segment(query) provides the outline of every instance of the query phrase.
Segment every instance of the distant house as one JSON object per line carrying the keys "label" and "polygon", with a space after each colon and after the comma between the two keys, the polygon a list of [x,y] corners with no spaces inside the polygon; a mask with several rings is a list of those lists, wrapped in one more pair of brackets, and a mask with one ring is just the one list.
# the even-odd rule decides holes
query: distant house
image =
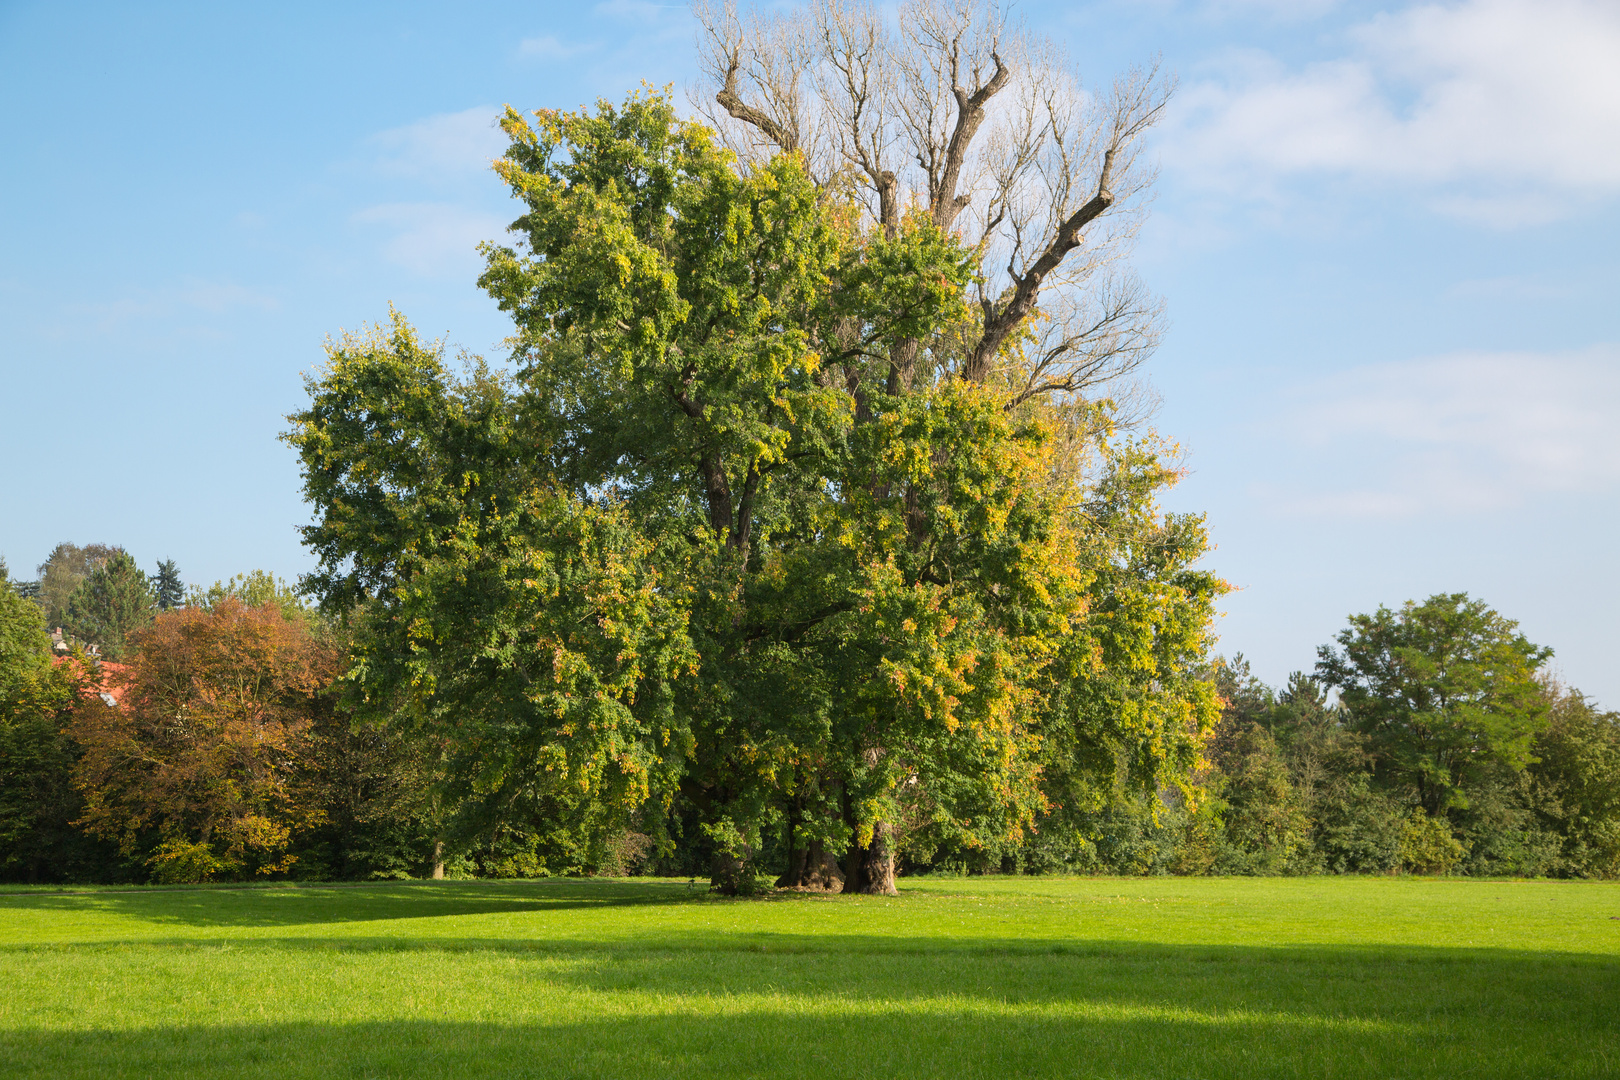
{"label": "distant house", "polygon": [[[92,644],[83,646],[83,653],[89,658],[91,665],[88,681],[91,689],[109,707],[120,707],[126,689],[125,681],[122,677],[127,669],[125,665],[102,660],[98,655],[99,647]],[[74,662],[73,645],[59,626],[52,633],[52,663],[57,666]]]}

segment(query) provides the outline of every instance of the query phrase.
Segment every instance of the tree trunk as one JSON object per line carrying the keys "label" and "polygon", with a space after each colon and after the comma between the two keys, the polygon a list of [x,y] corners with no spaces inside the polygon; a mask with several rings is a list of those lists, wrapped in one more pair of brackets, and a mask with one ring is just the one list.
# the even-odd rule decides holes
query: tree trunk
{"label": "tree trunk", "polygon": [[727,896],[752,895],[756,888],[752,862],[741,856],[717,851],[713,856],[711,864],[711,886],[715,891]]}
{"label": "tree trunk", "polygon": [[442,840],[436,840],[434,845],[433,862],[431,873],[431,880],[442,880],[444,876],[444,844]]}
{"label": "tree trunk", "polygon": [[868,846],[852,845],[847,854],[843,892],[877,895],[897,895],[894,879],[894,858],[891,827],[879,821],[874,827],[872,843]]}
{"label": "tree trunk", "polygon": [[843,891],[845,876],[835,857],[826,851],[822,841],[812,841],[793,852],[790,861],[788,871],[777,880],[776,885],[780,888],[802,888],[819,891],[834,892]]}

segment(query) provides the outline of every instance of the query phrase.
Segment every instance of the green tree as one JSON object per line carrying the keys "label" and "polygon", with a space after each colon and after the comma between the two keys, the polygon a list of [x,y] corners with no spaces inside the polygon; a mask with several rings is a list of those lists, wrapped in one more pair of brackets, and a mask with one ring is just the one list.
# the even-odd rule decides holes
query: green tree
{"label": "green tree", "polygon": [[0,879],[31,882],[91,879],[108,868],[95,864],[107,856],[70,825],[83,808],[70,780],[77,747],[62,732],[64,715],[84,693],[84,663],[53,665],[42,613],[37,605],[13,593],[0,565]]}
{"label": "green tree", "polygon": [[156,613],[156,602],[146,578],[126,551],[114,550],[101,565],[92,570],[79,584],[69,596],[62,622],[63,628],[83,640],[99,647],[101,655],[112,661],[122,660],[126,652],[126,639],[129,634],[150,624]]}
{"label": "green tree", "polygon": [[[637,806],[679,804],[712,856],[714,884],[731,892],[750,888],[770,827],[781,826],[791,881],[827,873],[841,851],[846,888],[892,892],[894,859],[910,835],[969,846],[1016,841],[1050,808],[1044,747],[1069,746],[1075,776],[1101,770],[1145,791],[1189,768],[1213,719],[1214,696],[1197,676],[1219,580],[1190,568],[1207,548],[1200,520],[1159,514],[1153,496],[1175,478],[1151,445],[1113,438],[1108,406],[1015,392],[979,364],[972,379],[949,378],[975,314],[965,302],[975,258],[928,213],[900,215],[868,228],[849,199],[813,183],[799,154],[785,153],[741,171],[704,128],[678,121],[666,98],[643,94],[620,108],[505,116],[512,147],[497,168],[526,206],[513,247],[487,247],[484,285],[518,324],[512,377],[473,364],[457,379],[404,322],[334,342],[287,439],[298,449],[318,523],[305,532],[321,563],[306,584],[328,610],[359,619],[355,688],[445,739],[453,790],[473,816],[561,806],[600,836],[621,836]],[[644,814],[639,822],[667,849],[673,838]]]}
{"label": "green tree", "polygon": [[1350,728],[1345,710],[1330,702],[1327,689],[1316,679],[1294,671],[1273,704],[1257,719],[1278,738],[1293,784],[1312,823],[1312,866],[1337,873],[1390,871],[1398,868],[1406,805],[1375,784],[1371,771],[1374,759],[1366,752],[1365,737]]}
{"label": "green tree", "polygon": [[19,596],[9,588],[10,582],[4,564],[0,561],[0,694],[8,693],[13,686],[30,678],[49,666],[50,639],[45,631],[43,616],[38,607]]}
{"label": "green tree", "polygon": [[1285,756],[1270,732],[1252,720],[1218,731],[1212,747],[1219,780],[1213,787],[1220,802],[1221,829],[1213,869],[1220,873],[1265,874],[1296,872],[1309,867],[1311,822],[1308,805],[1293,783]]}
{"label": "green tree", "polygon": [[[335,688],[312,702],[312,723],[302,757],[303,773],[300,784],[319,811],[318,820],[295,835],[293,872],[298,877],[358,880],[425,876],[432,872],[436,844],[444,835],[443,820],[433,786],[438,777],[443,745],[417,727],[378,720],[384,710],[370,710],[370,716],[356,716]],[[327,623],[323,628],[332,645],[347,654],[354,628]]]}
{"label": "green tree", "polygon": [[294,587],[270,572],[262,570],[254,570],[214,583],[210,587],[192,586],[185,596],[186,604],[211,611],[228,598],[250,607],[276,606],[289,620],[307,620],[314,614]]}
{"label": "green tree", "polygon": [[1563,859],[1568,871],[1585,876],[1620,878],[1620,712],[1601,712],[1587,697],[1572,689],[1549,686],[1550,705],[1548,726],[1536,736],[1534,750],[1537,760],[1528,768],[1534,783],[1533,803],[1544,823],[1563,838]]}
{"label": "green tree", "polygon": [[151,583],[158,609],[162,611],[171,610],[181,605],[185,598],[185,590],[175,563],[172,559],[158,562],[158,573],[152,577]]}
{"label": "green tree", "polygon": [[1471,790],[1495,774],[1521,772],[1533,759],[1533,741],[1546,722],[1547,702],[1536,676],[1552,651],[1528,642],[1513,623],[1482,602],[1459,593],[1434,595],[1421,604],[1409,602],[1396,612],[1382,607],[1373,615],[1355,615],[1337,638],[1339,648],[1320,647],[1317,674],[1324,683],[1338,689],[1352,726],[1365,736],[1381,778],[1412,793],[1413,800],[1433,818],[1467,808]]}
{"label": "green tree", "polygon": [[54,628],[64,624],[69,598],[91,572],[102,565],[120,549],[114,546],[102,544],[90,544],[83,547],[65,542],[58,545],[37,569],[40,579],[40,590],[38,600],[45,613],[47,627]]}
{"label": "green tree", "polygon": [[9,569],[3,556],[0,556],[0,588],[7,588],[15,595],[25,599],[37,601],[40,591],[40,583],[36,581],[18,581],[10,578]]}
{"label": "green tree", "polygon": [[402,726],[444,747],[446,793],[468,822],[492,824],[515,805],[583,797],[621,816],[673,784],[666,758],[678,762],[691,740],[674,727],[665,681],[688,667],[679,581],[668,587],[617,500],[574,498],[519,462],[535,449],[523,416],[505,395],[504,383],[480,367],[458,381],[397,314],[391,326],[331,343],[327,368],[311,381],[312,406],[294,417],[289,439],[304,455],[306,494],[324,513],[305,536],[323,560],[310,585],[332,611],[353,614],[357,623],[352,668],[353,703],[363,719]]}

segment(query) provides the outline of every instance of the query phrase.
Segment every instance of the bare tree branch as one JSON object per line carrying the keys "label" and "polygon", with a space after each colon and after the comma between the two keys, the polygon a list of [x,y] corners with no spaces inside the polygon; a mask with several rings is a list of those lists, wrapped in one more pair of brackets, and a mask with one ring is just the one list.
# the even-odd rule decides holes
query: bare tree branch
{"label": "bare tree branch", "polygon": [[[934,363],[930,378],[995,379],[1009,387],[1015,402],[1076,393],[1129,377],[1157,343],[1162,309],[1138,286],[1111,293],[1139,225],[1143,194],[1153,176],[1140,162],[1143,135],[1160,119],[1171,87],[1154,66],[1125,74],[1102,97],[1087,96],[1058,47],[1011,24],[997,0],[906,0],[892,21],[864,0],[812,0],[800,10],[742,20],[729,2],[720,10],[700,0],[705,89],[693,96],[747,165],[763,154],[792,150],[803,153],[818,184],[851,188],[863,199],[871,224],[895,236],[908,205],[926,209],[937,227],[955,230],[980,259],[977,330],[957,348],[942,350],[899,338],[888,342],[888,391],[901,392],[922,375],[916,365]],[[862,332],[859,347],[846,355],[869,354],[876,345]]]}

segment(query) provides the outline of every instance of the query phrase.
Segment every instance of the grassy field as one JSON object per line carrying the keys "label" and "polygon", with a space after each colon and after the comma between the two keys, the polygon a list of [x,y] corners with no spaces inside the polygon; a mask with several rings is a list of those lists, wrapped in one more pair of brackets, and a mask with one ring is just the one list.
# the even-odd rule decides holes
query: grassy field
{"label": "grassy field", "polygon": [[0,1076],[325,1077],[1150,1077],[1620,1077],[1620,884],[1391,879],[908,879],[899,898],[789,896],[727,902],[678,881],[445,882],[330,888],[44,891],[0,890]]}

